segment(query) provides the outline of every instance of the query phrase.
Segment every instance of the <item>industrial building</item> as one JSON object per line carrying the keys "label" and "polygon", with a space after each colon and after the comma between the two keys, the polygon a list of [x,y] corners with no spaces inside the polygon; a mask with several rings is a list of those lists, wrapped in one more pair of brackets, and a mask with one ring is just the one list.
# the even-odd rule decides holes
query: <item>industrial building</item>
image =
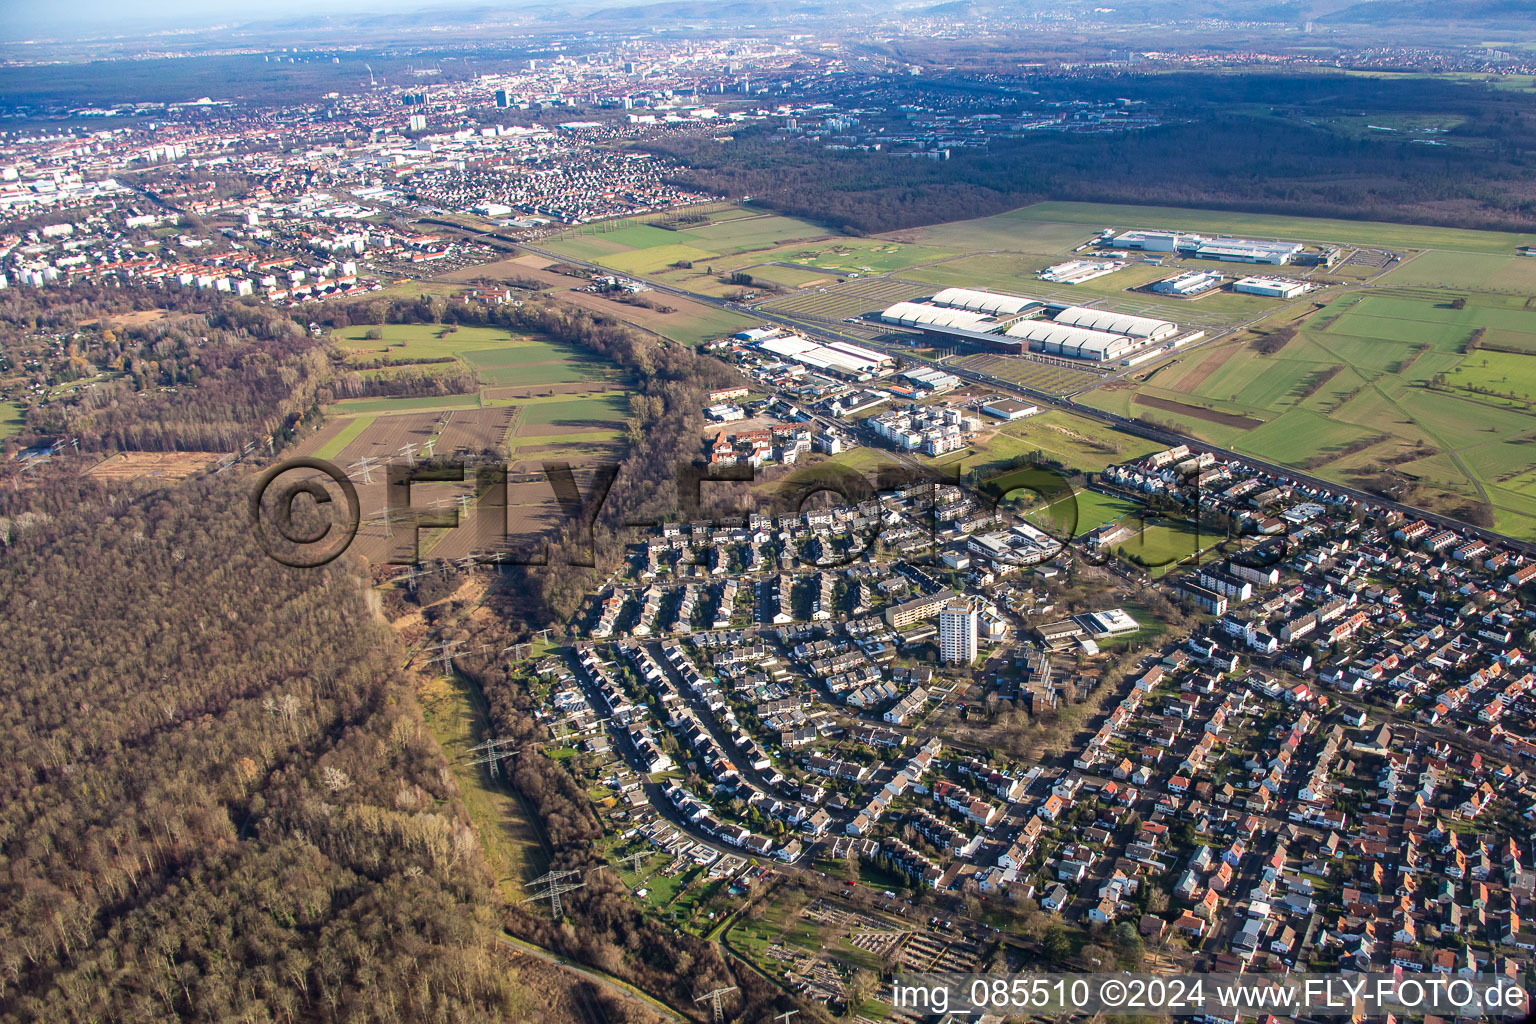
{"label": "industrial building", "polygon": [[1171,322],[1150,318],[1084,307],[1069,306],[1056,313],[1054,319],[1056,323],[1091,330],[1120,334],[1133,338],[1157,341],[1171,336],[1177,332],[1177,325]]}
{"label": "industrial building", "polygon": [[1027,315],[1043,308],[1045,304],[1038,300],[1005,294],[955,287],[945,289],[934,295],[931,301],[935,305],[952,307],[1002,317]]}
{"label": "industrial building", "polygon": [[756,343],[760,350],[804,365],[816,370],[856,380],[867,380],[886,369],[895,361],[882,353],[841,341],[823,345],[796,335],[783,335],[761,338]]}
{"label": "industrial building", "polygon": [[1134,347],[1134,339],[1122,334],[1079,328],[1048,321],[1021,321],[1005,331],[1008,336],[1027,343],[1030,349],[1048,354],[1103,362],[1120,357]]}
{"label": "industrial building", "polygon": [[960,288],[946,288],[925,302],[909,301],[897,302],[879,314],[884,322],[919,329],[957,340],[1015,353],[1031,350],[1045,354],[1101,363],[1115,360],[1168,341],[1178,334],[1178,325],[1168,321],[1078,306],[1049,303],[1025,297]]}
{"label": "industrial building", "polygon": [[1038,406],[1024,403],[1012,398],[999,397],[991,400],[982,405],[982,411],[987,414],[1003,420],[1011,421],[1029,416],[1039,412]]}
{"label": "industrial building", "polygon": [[921,367],[905,371],[900,376],[914,384],[936,394],[944,393],[960,386],[961,382],[959,378],[939,370],[926,367]]}
{"label": "industrial building", "polygon": [[1292,262],[1306,249],[1301,243],[1242,239],[1226,236],[1207,238],[1198,234],[1155,230],[1131,230],[1117,235],[1109,228],[1100,235],[1098,244],[1102,246],[1233,262],[1261,263],[1278,265]]}
{"label": "industrial building", "polygon": [[886,322],[903,326],[921,328],[952,327],[984,332],[1000,326],[999,321],[991,315],[961,309],[945,308],[930,304],[904,301],[890,306],[881,315]]}
{"label": "industrial building", "polygon": [[1051,266],[1041,271],[1039,275],[1042,280],[1053,283],[1075,285],[1107,275],[1124,267],[1125,263],[1121,261],[1105,262],[1090,260],[1073,260]]}
{"label": "industrial building", "polygon": [[1290,278],[1276,277],[1248,276],[1236,281],[1233,286],[1233,290],[1241,293],[1289,299],[1302,295],[1311,290],[1312,285],[1304,281]]}
{"label": "industrial building", "polygon": [[1188,271],[1173,277],[1159,281],[1151,285],[1151,290],[1160,293],[1183,297],[1198,295],[1219,287],[1226,279],[1224,275],[1210,271]]}

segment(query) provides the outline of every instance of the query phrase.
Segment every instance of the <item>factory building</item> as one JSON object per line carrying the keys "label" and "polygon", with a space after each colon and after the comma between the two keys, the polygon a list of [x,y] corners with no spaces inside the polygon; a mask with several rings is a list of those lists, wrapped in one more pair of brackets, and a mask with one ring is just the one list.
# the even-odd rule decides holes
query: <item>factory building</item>
{"label": "factory building", "polygon": [[901,377],[918,386],[937,394],[943,393],[959,387],[961,383],[960,379],[950,374],[927,367],[921,367],[901,373]]}
{"label": "factory building", "polygon": [[1154,231],[1132,230],[1116,236],[1111,229],[1106,229],[1100,240],[1100,245],[1111,245],[1120,248],[1151,252],[1173,253],[1186,248],[1191,251],[1198,246],[1201,236],[1165,231]]}
{"label": "factory building", "polygon": [[987,314],[962,309],[944,308],[923,303],[909,302],[898,302],[885,310],[880,316],[885,322],[902,326],[922,328],[958,328],[981,332],[985,332],[1000,326],[1000,321]]}
{"label": "factory building", "polygon": [[1016,296],[956,287],[943,289],[932,297],[933,304],[1003,317],[1026,315],[1042,308],[1044,304],[1037,300]]}
{"label": "factory building", "polygon": [[1118,261],[1108,263],[1091,260],[1073,260],[1051,266],[1041,271],[1039,275],[1042,280],[1053,283],[1076,285],[1112,273],[1126,265],[1122,262]]}
{"label": "factory building", "polygon": [[1261,263],[1279,265],[1291,262],[1302,254],[1305,248],[1301,243],[1242,239],[1226,236],[1211,238],[1192,233],[1134,230],[1115,235],[1111,229],[1100,235],[1099,244],[1103,246],[1233,262]]}
{"label": "factory building", "polygon": [[1242,278],[1234,283],[1233,290],[1240,293],[1288,299],[1295,298],[1311,290],[1311,285],[1306,282],[1290,278],[1252,276]]}
{"label": "factory building", "polygon": [[1069,306],[1056,313],[1054,319],[1056,324],[1124,335],[1131,338],[1155,341],[1171,336],[1177,332],[1177,325],[1167,321],[1083,307]]}
{"label": "factory building", "polygon": [[1150,287],[1154,292],[1184,297],[1200,294],[1220,286],[1225,279],[1224,275],[1210,271],[1189,271],[1170,278],[1156,282]]}
{"label": "factory building", "polygon": [[1047,321],[1024,321],[1008,328],[1007,335],[1027,343],[1031,349],[1045,354],[1100,361],[1113,360],[1133,348],[1133,339],[1123,334],[1073,327]]}
{"label": "factory building", "polygon": [[1304,247],[1299,243],[1255,241],[1229,238],[1219,238],[1206,241],[1196,248],[1195,255],[1200,258],[1234,262],[1259,263],[1279,265],[1291,262],[1303,252]]}
{"label": "factory building", "polygon": [[894,360],[883,354],[851,344],[835,342],[825,346],[796,335],[788,335],[761,339],[756,344],[760,350],[801,364],[817,370],[856,380],[867,380],[889,366]]}
{"label": "factory building", "polygon": [[[956,340],[1014,353],[1031,350],[1050,355],[1096,362],[1109,362],[1175,337],[1179,326],[1168,321],[970,289],[947,288],[926,302],[908,301],[895,303],[879,315],[883,322],[916,328]],[[1052,319],[1035,319],[1045,314]]]}

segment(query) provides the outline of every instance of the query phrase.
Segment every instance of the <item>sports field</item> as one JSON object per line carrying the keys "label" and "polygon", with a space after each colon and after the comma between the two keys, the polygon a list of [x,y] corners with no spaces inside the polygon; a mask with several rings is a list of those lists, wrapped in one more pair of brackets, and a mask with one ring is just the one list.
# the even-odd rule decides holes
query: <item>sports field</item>
{"label": "sports field", "polygon": [[1067,532],[1076,537],[1109,523],[1125,520],[1133,529],[1139,528],[1142,506],[1124,499],[1089,490],[1082,490],[1069,497],[1035,509],[1027,513],[1027,518],[1034,524],[1058,537]]}
{"label": "sports field", "polygon": [[1148,525],[1136,535],[1113,548],[1117,553],[1133,560],[1139,560],[1155,577],[1174,569],[1179,561],[1221,540],[1220,535],[1202,533],[1183,521],[1165,521]]}

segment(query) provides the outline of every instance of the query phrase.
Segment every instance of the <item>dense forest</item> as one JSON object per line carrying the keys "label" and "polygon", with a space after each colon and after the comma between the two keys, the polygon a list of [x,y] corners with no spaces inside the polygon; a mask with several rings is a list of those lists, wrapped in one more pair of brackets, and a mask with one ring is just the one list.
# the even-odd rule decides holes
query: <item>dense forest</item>
{"label": "dense forest", "polygon": [[[1019,138],[997,138],[984,149],[954,149],[949,161],[913,160],[876,152],[826,150],[820,143],[788,139],[765,127],[748,128],[726,143],[702,136],[671,137],[648,145],[688,165],[675,176],[682,184],[731,196],[749,195],[764,205],[856,233],[870,233],[993,214],[1043,199],[1154,204],[1502,229],[1529,229],[1536,224],[1536,118],[1524,95],[1479,85],[1307,76],[1153,76],[1031,81],[1045,99],[1124,97],[1163,119],[1163,126],[1143,130],[1077,134],[1045,132]],[[1459,124],[1439,138],[1445,145],[1417,145],[1407,136],[1384,133],[1351,134],[1323,121],[1349,110],[1408,114],[1430,112]],[[931,94],[944,91],[944,82],[916,86]],[[1009,109],[1007,97],[988,97],[994,108]]]}
{"label": "dense forest", "polygon": [[[0,831],[0,1020],[540,1021],[548,1010],[508,969],[495,937],[500,927],[629,979],[689,1012],[696,993],[716,982],[740,987],[732,1012],[762,1023],[797,1004],[768,979],[725,960],[718,947],[647,918],[611,871],[592,870],[559,923],[498,901],[439,750],[425,731],[362,566],[349,557],[316,572],[280,567],[250,541],[236,473],[156,489],[74,480],[61,468],[0,496],[0,609],[17,628],[0,635],[0,654],[17,680],[0,698],[5,763]],[[505,326],[578,344],[626,369],[634,382],[627,455],[596,530],[600,566],[622,549],[626,520],[674,514],[676,462],[696,456],[703,391],[733,381],[724,364],[571,307],[540,299],[489,309],[423,298],[316,309],[320,332],[268,310],[216,305],[153,321],[105,320],[59,292],[9,314],[28,330],[40,373],[86,380],[104,363],[116,371],[112,398],[38,403],[90,444],[191,446],[226,422],[240,437],[304,420],[347,383],[322,334],[350,322],[421,321]],[[530,746],[511,776],[537,812],[557,865],[593,869],[597,819],[568,772]],[[557,563],[508,575],[491,600],[500,613],[489,628],[508,636],[568,616],[592,585],[592,569]],[[485,693],[498,734],[532,738],[540,732],[511,666],[486,659],[458,665]],[[113,316],[140,310],[147,296],[114,296]],[[450,637],[466,627],[452,617],[439,623]]]}
{"label": "dense forest", "polygon": [[[424,729],[360,566],[349,558],[316,572],[282,568],[251,542],[235,474],[158,489],[93,484],[56,471],[0,498],[0,610],[15,627],[0,634],[0,655],[15,681],[0,696],[5,762],[0,830],[0,1020],[541,1020],[542,1007],[508,970],[494,938],[507,913],[530,938],[631,977],[687,1008],[700,977],[734,978],[766,1009],[777,1004],[762,978],[735,978],[711,945],[676,939],[644,919],[614,878],[597,875],[560,926],[499,906],[439,751]],[[146,425],[159,422],[178,446],[226,414],[238,436],[300,417],[341,381],[323,342],[285,316],[229,304],[135,326],[101,328],[101,311],[133,312],[143,296],[96,308],[59,292],[14,317],[38,337],[103,356],[121,339],[122,388],[148,373],[165,405],[137,417],[133,400],[72,405],[70,427],[103,443],[141,443]],[[501,324],[579,343],[632,371],[642,392],[632,406],[632,458],[614,493],[627,513],[671,503],[671,495],[643,485],[638,457],[664,466],[667,480],[682,432],[697,429],[698,389],[728,378],[719,364],[552,302],[490,311],[438,301],[389,305],[379,318]],[[516,770],[564,861],[582,856],[596,822],[559,767],[538,757]],[[507,588],[511,620],[543,621],[584,590],[586,570],[559,567]],[[508,686],[488,690],[509,732],[531,729]],[[380,310],[335,308],[334,323]],[[109,424],[137,423],[138,434],[113,434]],[[244,387],[245,403],[228,403],[231,390]]]}
{"label": "dense forest", "polygon": [[193,482],[136,496],[57,479],[0,501],[0,576],[0,657],[9,680],[0,695],[0,1018],[9,1021],[497,1021],[538,1015],[498,957],[488,879],[440,752],[427,734],[358,566],[342,561],[319,573],[285,569],[251,542],[236,482]]}

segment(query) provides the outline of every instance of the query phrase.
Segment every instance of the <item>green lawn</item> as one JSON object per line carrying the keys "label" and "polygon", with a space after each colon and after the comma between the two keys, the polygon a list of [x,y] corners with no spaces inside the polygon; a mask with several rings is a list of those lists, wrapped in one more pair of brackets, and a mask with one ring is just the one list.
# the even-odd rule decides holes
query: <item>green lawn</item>
{"label": "green lawn", "polygon": [[485,384],[496,386],[534,385],[588,381],[609,382],[618,377],[618,371],[609,364],[570,347],[544,342],[532,344],[462,351],[459,355],[475,370]]}
{"label": "green lawn", "polygon": [[1044,202],[1000,216],[1020,220],[1080,224],[1095,230],[1111,226],[1121,229],[1140,228],[1164,228],[1209,233],[1273,237],[1306,242],[1346,244],[1393,248],[1443,249],[1464,252],[1512,254],[1519,244],[1536,244],[1536,235],[1378,222],[1243,213],[1151,206],[1062,202]]}
{"label": "green lawn", "polygon": [[1072,468],[1086,472],[1100,471],[1112,464],[1127,461],[1158,450],[1159,446],[1136,436],[1123,433],[1103,424],[1058,409],[1006,424],[989,440],[976,446],[973,455],[964,460],[964,468],[995,469],[1013,458],[1037,451]]}
{"label": "green lawn", "polygon": [[0,438],[12,436],[20,432],[24,425],[25,407],[16,402],[6,401],[8,402],[0,402]]}
{"label": "green lawn", "polygon": [[565,423],[570,424],[596,422],[608,423],[621,422],[629,415],[628,397],[619,393],[595,397],[572,398],[562,401],[550,401],[529,405],[524,411],[521,422],[523,427]]}
{"label": "green lawn", "polygon": [[350,443],[374,422],[377,416],[364,414],[353,418],[331,439],[314,452],[315,458],[332,459],[340,455]]}
{"label": "green lawn", "polygon": [[791,263],[806,267],[844,273],[886,273],[919,264],[946,258],[955,253],[927,246],[875,239],[843,239],[799,248],[789,247],[777,251],[773,257],[774,261]]}
{"label": "green lawn", "polygon": [[1133,523],[1144,507],[1134,502],[1088,490],[1080,490],[1070,498],[1062,499],[1029,512],[1027,518],[1044,529],[1055,534],[1070,530],[1073,536],[1079,536],[1106,524],[1130,516]]}
{"label": "green lawn", "polygon": [[1222,538],[1213,532],[1200,534],[1187,522],[1164,522],[1147,526],[1140,534],[1113,548],[1117,553],[1128,557],[1135,554],[1156,576],[1173,569],[1176,561],[1192,554],[1200,547],[1208,547]]}
{"label": "green lawn", "polygon": [[523,884],[547,868],[534,820],[513,789],[491,779],[485,767],[465,764],[470,758],[470,750],[484,738],[489,727],[484,701],[478,691],[467,681],[456,675],[432,680],[419,693],[423,717],[433,737],[448,759],[461,798],[477,833],[482,854],[498,888],[509,900],[521,899]]}

